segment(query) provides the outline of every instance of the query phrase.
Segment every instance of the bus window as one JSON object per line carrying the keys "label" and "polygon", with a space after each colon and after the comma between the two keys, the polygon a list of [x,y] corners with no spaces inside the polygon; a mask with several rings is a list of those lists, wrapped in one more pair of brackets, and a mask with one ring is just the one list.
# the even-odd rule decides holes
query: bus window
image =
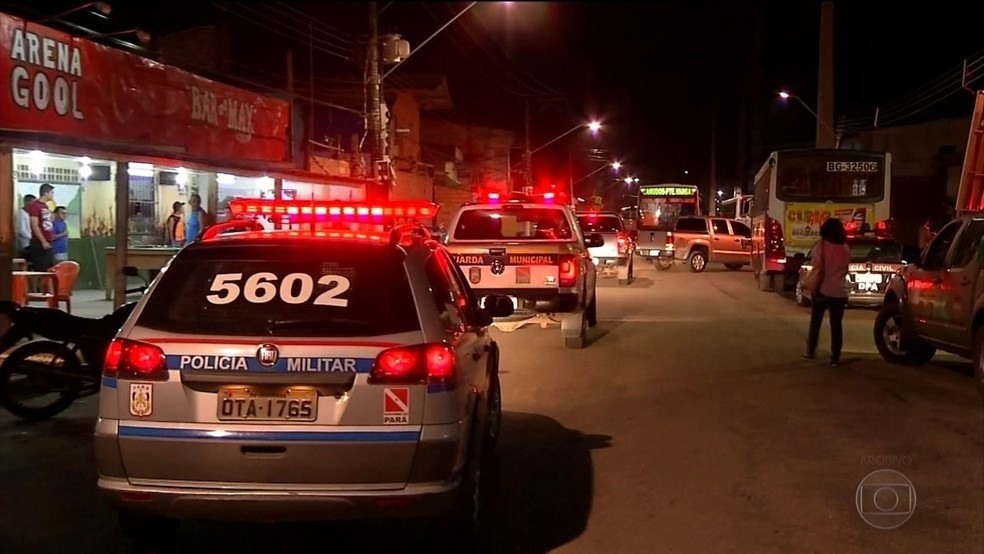
{"label": "bus window", "polygon": [[860,157],[849,152],[841,154],[836,152],[826,153],[812,152],[804,155],[797,153],[784,153],[780,158],[778,166],[776,195],[780,200],[793,202],[800,201],[815,202],[819,200],[838,202],[875,202],[883,199],[884,159],[873,156]]}

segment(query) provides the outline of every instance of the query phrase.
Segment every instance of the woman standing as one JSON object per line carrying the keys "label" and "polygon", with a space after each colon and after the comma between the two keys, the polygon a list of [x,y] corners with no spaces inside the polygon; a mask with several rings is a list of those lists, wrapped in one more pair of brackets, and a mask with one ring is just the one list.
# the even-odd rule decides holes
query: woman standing
{"label": "woman standing", "polygon": [[842,323],[848,295],[845,283],[850,261],[850,252],[846,242],[846,234],[843,223],[838,218],[829,218],[820,226],[820,239],[814,248],[812,259],[814,272],[818,272],[819,282],[812,294],[812,308],[806,352],[803,356],[808,359],[814,358],[825,311],[830,310],[831,357],[830,366],[839,366],[843,340]]}

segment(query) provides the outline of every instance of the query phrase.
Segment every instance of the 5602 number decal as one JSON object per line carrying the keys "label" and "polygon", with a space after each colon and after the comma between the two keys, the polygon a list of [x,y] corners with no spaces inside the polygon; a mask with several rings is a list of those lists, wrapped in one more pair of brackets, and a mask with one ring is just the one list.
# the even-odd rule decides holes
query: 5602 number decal
{"label": "5602 number decal", "polygon": [[[292,273],[280,278],[275,274],[268,272],[259,272],[248,276],[243,283],[244,273],[225,273],[216,275],[210,288],[210,293],[205,299],[212,304],[221,305],[232,303],[241,297],[250,303],[259,304],[267,303],[276,298],[285,303],[297,305],[307,303],[314,294],[315,279],[306,273]],[[317,305],[337,307],[347,307],[348,299],[339,297],[351,288],[351,283],[347,278],[339,275],[324,275],[317,279],[317,284],[329,287],[314,298],[313,304]]]}

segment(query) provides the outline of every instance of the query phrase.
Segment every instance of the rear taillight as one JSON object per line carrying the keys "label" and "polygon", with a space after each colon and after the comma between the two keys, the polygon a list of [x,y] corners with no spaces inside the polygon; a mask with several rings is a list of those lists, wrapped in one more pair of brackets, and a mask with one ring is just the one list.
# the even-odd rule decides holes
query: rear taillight
{"label": "rear taillight", "polygon": [[672,247],[674,244],[674,236],[673,232],[667,232],[666,234],[666,238],[665,245],[667,248]]}
{"label": "rear taillight", "polygon": [[369,377],[369,383],[404,384],[412,384],[434,382],[450,385],[454,383],[456,372],[455,350],[443,343],[426,344],[394,348],[385,350],[377,355]]}
{"label": "rear taillight", "polygon": [[577,257],[574,255],[562,255],[559,260],[558,275],[559,287],[575,287],[578,275],[578,268]]}
{"label": "rear taillight", "polygon": [[628,237],[623,233],[618,233],[616,238],[617,242],[617,248],[619,254],[623,254],[627,253],[628,249]]}
{"label": "rear taillight", "polygon": [[154,345],[126,339],[115,339],[108,348],[104,362],[104,374],[108,376],[126,379],[132,379],[166,381],[168,377],[168,373],[165,354],[160,348]]}
{"label": "rear taillight", "polygon": [[774,218],[769,218],[768,223],[768,232],[766,236],[766,249],[767,257],[771,259],[783,259],[787,256],[785,254],[783,232],[782,226],[778,220]]}

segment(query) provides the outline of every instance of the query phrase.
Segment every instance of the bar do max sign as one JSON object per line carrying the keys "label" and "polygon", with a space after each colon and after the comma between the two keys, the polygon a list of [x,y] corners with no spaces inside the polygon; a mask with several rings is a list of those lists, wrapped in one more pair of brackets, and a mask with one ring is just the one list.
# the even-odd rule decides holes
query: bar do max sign
{"label": "bar do max sign", "polygon": [[71,137],[81,140],[127,145],[171,155],[179,153],[191,158],[207,160],[241,160],[277,162],[286,160],[286,136],[290,114],[288,103],[209,80],[179,69],[0,13],[0,129]]}

